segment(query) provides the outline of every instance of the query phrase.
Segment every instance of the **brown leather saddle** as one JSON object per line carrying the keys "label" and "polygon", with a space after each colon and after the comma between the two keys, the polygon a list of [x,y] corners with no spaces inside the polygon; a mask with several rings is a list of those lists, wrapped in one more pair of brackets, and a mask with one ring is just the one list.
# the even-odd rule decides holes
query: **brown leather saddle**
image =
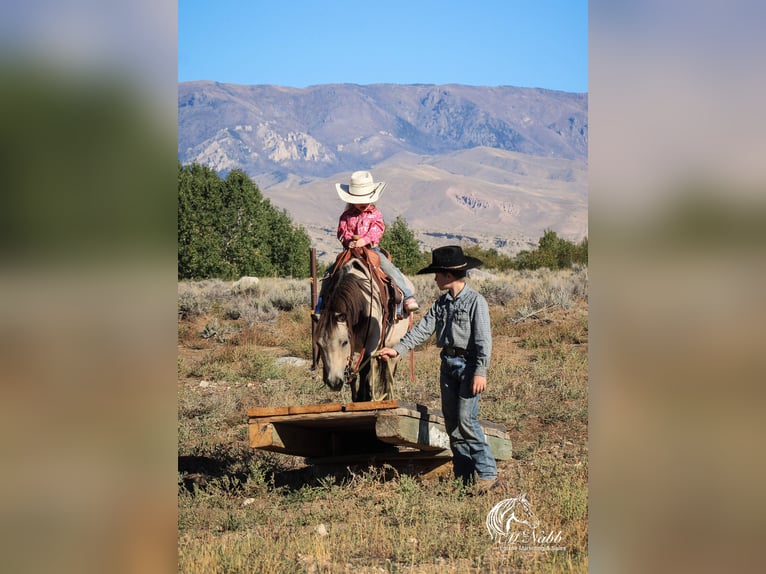
{"label": "brown leather saddle", "polygon": [[[369,271],[371,279],[375,282],[379,290],[383,312],[383,332],[387,331],[391,324],[402,317],[397,315],[397,309],[402,302],[404,297],[402,290],[390,276],[386,274],[380,266],[380,255],[368,246],[344,249],[336,258],[331,276],[351,259],[355,258],[361,261]],[[392,260],[390,253],[379,247],[388,260]]]}

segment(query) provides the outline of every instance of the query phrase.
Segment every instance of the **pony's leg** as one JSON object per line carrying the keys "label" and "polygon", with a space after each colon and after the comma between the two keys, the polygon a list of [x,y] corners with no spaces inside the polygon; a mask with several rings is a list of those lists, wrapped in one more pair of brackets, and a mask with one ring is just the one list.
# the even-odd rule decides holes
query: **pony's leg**
{"label": "pony's leg", "polygon": [[370,361],[368,361],[358,373],[359,387],[358,398],[354,401],[356,402],[372,401],[372,387],[371,374]]}

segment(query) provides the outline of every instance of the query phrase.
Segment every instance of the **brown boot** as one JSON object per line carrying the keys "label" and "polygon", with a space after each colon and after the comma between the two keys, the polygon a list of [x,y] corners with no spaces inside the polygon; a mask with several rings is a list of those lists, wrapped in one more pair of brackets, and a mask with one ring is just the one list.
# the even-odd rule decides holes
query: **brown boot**
{"label": "brown boot", "polygon": [[480,495],[490,493],[488,492],[496,491],[502,488],[502,483],[497,477],[492,479],[481,479],[477,480],[475,487],[475,492]]}

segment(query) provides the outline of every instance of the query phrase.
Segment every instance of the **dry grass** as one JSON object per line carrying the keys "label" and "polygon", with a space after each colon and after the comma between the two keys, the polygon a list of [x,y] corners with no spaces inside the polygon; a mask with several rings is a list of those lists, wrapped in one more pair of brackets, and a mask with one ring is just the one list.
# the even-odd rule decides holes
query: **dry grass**
{"label": "dry grass", "polygon": [[[498,463],[508,490],[503,496],[472,497],[446,477],[425,483],[388,467],[365,468],[324,475],[297,457],[250,450],[247,440],[246,408],[350,400],[346,389],[339,396],[322,386],[319,376],[307,368],[275,361],[284,355],[310,360],[308,282],[264,280],[254,292],[234,293],[223,281],[179,285],[178,433],[179,437],[178,543],[179,571],[190,572],[566,572],[587,572],[587,269],[557,272],[539,271],[471,279],[472,285],[485,294],[490,304],[494,344],[489,386],[480,403],[480,417],[506,425],[514,445],[514,460]],[[510,551],[492,542],[483,524],[488,511],[498,500],[525,492],[546,530],[561,531],[566,551]],[[439,408],[437,348],[427,343],[415,352],[415,382],[410,381],[407,361],[398,377],[397,399]],[[438,295],[431,276],[413,278],[421,301],[425,303]]]}

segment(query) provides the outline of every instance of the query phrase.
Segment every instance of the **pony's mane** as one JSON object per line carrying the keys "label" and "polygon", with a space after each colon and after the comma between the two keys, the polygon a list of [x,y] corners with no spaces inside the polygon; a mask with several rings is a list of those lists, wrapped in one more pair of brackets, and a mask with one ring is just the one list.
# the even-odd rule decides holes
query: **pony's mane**
{"label": "pony's mane", "polygon": [[327,301],[323,305],[319,327],[335,328],[338,313],[345,315],[349,326],[357,325],[361,317],[369,313],[370,297],[369,288],[369,280],[348,271],[345,267],[340,270],[329,279],[330,283],[327,288],[326,297]]}

